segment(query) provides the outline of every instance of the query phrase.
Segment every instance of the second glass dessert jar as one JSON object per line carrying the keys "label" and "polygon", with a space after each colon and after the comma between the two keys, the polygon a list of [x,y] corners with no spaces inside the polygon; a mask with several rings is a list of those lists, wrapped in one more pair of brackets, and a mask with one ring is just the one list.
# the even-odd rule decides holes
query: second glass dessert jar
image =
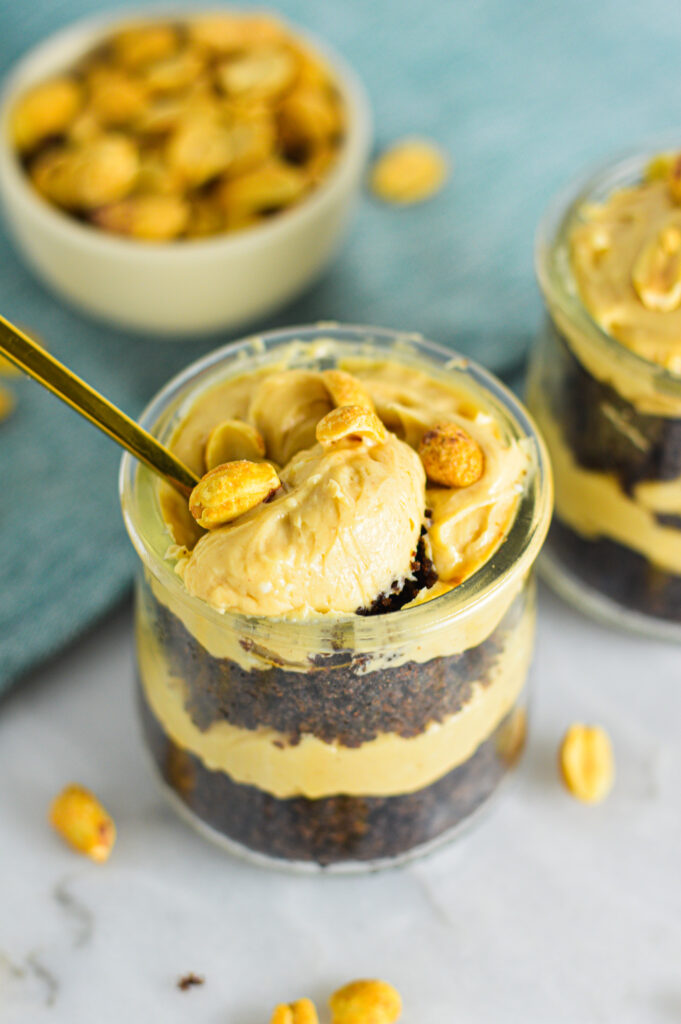
{"label": "second glass dessert jar", "polygon": [[[658,230],[661,205],[653,156],[664,148],[660,143],[611,162],[576,182],[550,206],[537,232],[536,267],[548,314],[531,358],[527,399],[549,449],[555,478],[555,515],[540,564],[547,579],[560,594],[595,617],[644,633],[681,640],[681,376],[662,363],[639,354],[645,343],[669,364],[675,350],[670,343],[670,315],[646,308],[637,294],[637,281],[609,282],[601,260],[614,236],[632,250],[626,222],[639,220],[637,230]],[[581,281],[588,280],[591,299],[605,282],[604,303],[610,302],[611,331],[598,322],[584,303],[575,268],[578,239],[581,243]],[[645,225],[637,190],[651,180],[656,219]],[[615,288],[624,289],[624,302],[614,301]],[[638,250],[624,253],[622,262],[632,261]],[[681,354],[681,333],[676,340]]]}
{"label": "second glass dessert jar", "polygon": [[384,329],[322,326],[273,333],[221,349],[193,365],[166,387],[144,412],[142,424],[167,442],[203,394],[235,377],[283,365],[292,369],[323,370],[352,360],[394,363],[457,389],[498,426],[499,435],[528,456],[515,514],[504,541],[486,562],[459,585],[427,601],[382,614],[327,614],[297,619],[222,612],[190,594],[166,557],[171,542],[161,510],[157,480],[126,455],[121,468],[122,504],[127,527],[141,561],[137,592],[137,647],[140,709],[146,747],[172,801],[196,826],[230,850],[272,865],[347,870],[387,865],[428,850],[458,830],[486,802],[517,761],[525,740],[528,670],[534,646],[535,596],[532,569],[548,528],[552,498],[551,475],[543,445],[521,404],[487,372],[453,353],[413,336]]}

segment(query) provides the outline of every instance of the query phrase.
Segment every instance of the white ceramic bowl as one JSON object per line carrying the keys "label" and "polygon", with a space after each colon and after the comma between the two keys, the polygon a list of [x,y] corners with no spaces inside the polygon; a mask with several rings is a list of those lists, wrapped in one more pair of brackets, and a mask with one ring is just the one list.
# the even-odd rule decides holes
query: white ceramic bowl
{"label": "white ceramic bowl", "polygon": [[[48,286],[84,311],[131,328],[170,335],[231,328],[274,310],[298,294],[320,274],[337,248],[349,219],[360,187],[371,135],[369,106],[363,87],[352,70],[323,44],[294,27],[294,31],[325,56],[334,72],[347,109],[348,131],[337,161],[326,180],[297,206],[260,225],[229,236],[162,244],[147,244],[114,236],[80,223],[43,200],[26,177],[9,140],[8,117],[16,98],[32,85],[69,66],[119,23],[164,16],[157,9],[125,16],[121,12],[80,21],[48,38],[23,57],[8,77],[0,102],[0,193],[11,230],[26,259]],[[193,16],[200,12],[192,8],[172,12],[172,17]]]}

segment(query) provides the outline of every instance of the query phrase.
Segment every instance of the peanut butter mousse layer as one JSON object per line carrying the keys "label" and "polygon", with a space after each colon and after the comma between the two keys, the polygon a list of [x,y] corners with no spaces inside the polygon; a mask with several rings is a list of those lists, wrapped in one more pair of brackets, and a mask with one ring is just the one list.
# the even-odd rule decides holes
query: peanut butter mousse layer
{"label": "peanut butter mousse layer", "polygon": [[[474,395],[398,362],[355,360],[328,372],[282,366],[231,378],[202,394],[185,413],[169,444],[202,478],[187,504],[168,488],[161,496],[171,558],[188,598],[178,597],[149,575],[142,586],[138,610],[140,694],[147,737],[163,777],[192,811],[231,841],[270,856],[321,863],[381,859],[433,841],[484,801],[522,747],[526,679],[534,633],[533,591],[524,578],[492,597],[458,629],[438,628],[431,635],[391,637],[407,607],[433,602],[458,586],[495,554],[514,522],[530,466],[529,452]],[[318,627],[332,642],[302,655],[282,638],[282,623]],[[369,653],[354,648],[344,623],[375,622],[387,645]],[[231,626],[233,613],[258,623],[258,639]],[[205,603],[211,615],[196,613],[196,598]]]}
{"label": "peanut butter mousse layer", "polygon": [[[549,544],[574,575],[627,608],[658,618],[681,622],[681,161],[666,154],[653,161],[643,182],[616,191],[602,203],[584,205],[577,213],[568,241],[571,272],[586,310],[615,343],[610,351],[586,338],[575,325],[559,318],[547,334],[542,368],[532,373],[528,400],[548,444],[554,468],[556,491],[556,515]],[[679,388],[655,385],[660,370],[678,376]],[[619,345],[650,363],[650,371],[619,353]]]}

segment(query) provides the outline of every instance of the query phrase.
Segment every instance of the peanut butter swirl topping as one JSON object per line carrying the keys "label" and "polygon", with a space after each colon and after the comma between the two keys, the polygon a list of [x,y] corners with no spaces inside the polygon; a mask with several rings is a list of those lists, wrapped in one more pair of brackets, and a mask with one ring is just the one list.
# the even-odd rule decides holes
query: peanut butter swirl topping
{"label": "peanut butter swirl topping", "polygon": [[[396,362],[358,363],[348,372],[277,369],[252,373],[227,381],[199,398],[170,442],[178,455],[204,476],[189,502],[195,523],[178,497],[169,491],[163,494],[163,513],[180,552],[177,568],[189,593],[220,609],[269,616],[351,613],[372,606],[382,595],[399,593],[409,582],[412,591],[415,568],[426,558],[433,561],[438,581],[417,594],[416,601],[432,598],[463,581],[490,557],[505,537],[514,517],[529,459],[522,444],[505,438],[495,418],[461,391]],[[216,450],[225,461],[215,466]],[[244,459],[244,440],[251,455]]]}

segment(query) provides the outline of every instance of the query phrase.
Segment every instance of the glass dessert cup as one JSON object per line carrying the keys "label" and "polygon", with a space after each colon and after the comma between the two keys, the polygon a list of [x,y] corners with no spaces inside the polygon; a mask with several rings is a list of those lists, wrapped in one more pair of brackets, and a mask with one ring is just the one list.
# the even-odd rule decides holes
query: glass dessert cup
{"label": "glass dessert cup", "polygon": [[188,593],[166,556],[170,539],[160,511],[158,486],[149,471],[124,455],[121,470],[121,497],[126,526],[140,558],[136,611],[139,706],[145,742],[154,766],[176,807],[207,835],[235,853],[277,867],[337,870],[367,869],[398,863],[450,838],[489,799],[517,761],[524,746],[527,706],[527,675],[534,644],[535,595],[532,570],[550,521],[552,490],[547,456],[530,418],[512,394],[479,366],[417,337],[379,328],[321,326],[275,332],[225,347],[189,367],[151,402],[140,422],[166,442],[200,394],[226,379],[268,366],[327,369],[348,358],[397,362],[462,388],[494,416],[508,440],[521,439],[529,458],[517,512],[505,540],[484,565],[457,587],[420,604],[378,615],[328,614],[296,619],[223,613]]}
{"label": "glass dessert cup", "polygon": [[536,247],[536,269],[548,314],[531,356],[526,399],[549,448],[555,480],[555,514],[539,564],[541,573],[559,594],[598,619],[654,636],[681,640],[681,377],[631,350],[607,332],[592,317],[580,297],[571,266],[569,240],[585,204],[605,202],[616,190],[640,183],[652,156],[666,147],[660,143],[610,164],[572,185],[549,208],[539,228]]}

